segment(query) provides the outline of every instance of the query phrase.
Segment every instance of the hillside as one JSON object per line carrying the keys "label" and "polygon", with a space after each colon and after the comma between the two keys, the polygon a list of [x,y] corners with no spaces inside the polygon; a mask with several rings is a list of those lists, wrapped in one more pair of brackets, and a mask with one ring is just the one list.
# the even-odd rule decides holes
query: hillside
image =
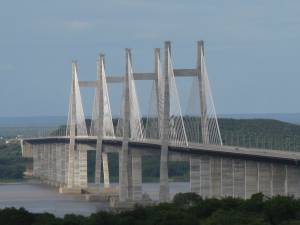
{"label": "hillside", "polygon": [[290,123],[272,119],[230,119],[222,118],[220,119],[219,120],[219,124],[221,132],[232,132],[244,134],[252,134],[254,133],[262,135],[271,136],[300,136],[300,125]]}
{"label": "hillside", "polygon": [[219,119],[219,123],[222,139],[224,144],[236,146],[242,146],[259,148],[274,149],[297,151],[300,151],[300,125],[293,124],[276,120],[270,119],[226,119],[222,118],[224,119]]}

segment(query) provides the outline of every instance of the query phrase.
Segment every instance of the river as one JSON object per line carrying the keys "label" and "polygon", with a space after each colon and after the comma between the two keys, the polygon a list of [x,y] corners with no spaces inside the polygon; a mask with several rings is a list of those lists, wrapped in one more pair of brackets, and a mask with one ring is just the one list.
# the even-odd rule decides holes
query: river
{"label": "river", "polygon": [[[34,213],[47,212],[54,214],[59,217],[62,217],[66,214],[78,214],[86,216],[98,211],[108,209],[108,203],[102,202],[86,202],[82,196],[59,194],[57,188],[50,187],[46,185],[37,183],[11,183],[9,184],[0,184],[0,208],[10,207],[14,207],[18,208],[23,207],[27,210]],[[158,198],[159,183],[143,183],[143,192],[147,193],[152,199],[157,200]],[[179,192],[187,192],[189,189],[189,183],[179,182],[170,183],[171,196]]]}

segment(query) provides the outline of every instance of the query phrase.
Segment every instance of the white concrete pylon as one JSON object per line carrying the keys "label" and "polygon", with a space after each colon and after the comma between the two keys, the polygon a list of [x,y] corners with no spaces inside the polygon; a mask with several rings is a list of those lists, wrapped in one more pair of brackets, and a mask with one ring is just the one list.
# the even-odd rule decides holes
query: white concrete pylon
{"label": "white concrete pylon", "polygon": [[222,140],[218,122],[215,107],[209,80],[205,61],[204,52],[204,44],[203,40],[198,42],[197,71],[198,71],[197,75],[198,79],[200,100],[201,116],[202,142],[205,144],[222,145]]}
{"label": "white concrete pylon", "polygon": [[68,134],[66,135],[70,137],[70,141],[68,151],[67,177],[67,188],[73,188],[75,183],[73,182],[75,181],[74,177],[75,151],[76,146],[75,142],[76,136],[87,136],[87,130],[83,110],[81,97],[78,79],[78,73],[77,64],[74,60],[72,63],[72,81],[70,98],[69,107],[68,121],[67,130]]}
{"label": "white concrete pylon", "polygon": [[96,92],[94,100],[93,113],[93,117],[91,127],[91,133],[97,136],[96,151],[95,179],[96,184],[100,185],[101,169],[101,164],[103,165],[104,181],[104,186],[109,188],[109,178],[108,163],[108,159],[106,153],[103,153],[102,145],[103,137],[110,137],[114,138],[114,131],[109,100],[105,73],[104,62],[104,55],[100,54],[97,64],[97,81]]}
{"label": "white concrete pylon", "polygon": [[122,106],[124,107],[122,111],[123,111],[122,116],[123,116],[122,121],[123,138],[122,143],[122,148],[120,153],[119,154],[119,200],[122,202],[126,201],[129,197],[128,192],[128,183],[129,179],[128,174],[128,161],[129,153],[128,144],[130,137],[130,102],[129,79],[129,61],[130,49],[126,49],[125,51],[126,69],[124,80],[124,86],[123,101]]}
{"label": "white concrete pylon", "polygon": [[161,113],[162,111],[159,124],[161,128],[159,129],[162,131],[161,136],[161,147],[160,168],[160,184],[159,197],[160,201],[164,202],[169,200],[170,196],[169,184],[168,169],[168,157],[169,135],[169,127],[170,105],[170,97],[169,80],[168,76],[169,72],[169,54],[171,47],[171,42],[165,42],[165,46],[164,53],[165,53],[164,72],[163,76],[157,81],[160,83],[159,86],[161,89],[160,102],[163,101],[163,105],[162,103],[159,110]]}
{"label": "white concrete pylon", "polygon": [[136,88],[135,81],[133,77],[132,56],[131,51],[129,51],[128,54],[128,80],[129,94],[130,114],[130,133],[131,139],[138,140],[142,140],[144,137],[143,132],[144,132],[141,115],[139,105]]}
{"label": "white concrete pylon", "polygon": [[[103,137],[110,137],[114,138],[115,136],[112,118],[112,116],[109,97],[107,84],[106,77],[104,61],[104,56],[105,55],[101,54],[98,61],[97,66],[98,73],[97,77],[98,85],[97,85],[94,99],[93,110],[91,125],[91,134],[95,136],[98,136],[97,131],[99,128],[99,121],[102,117],[103,123],[103,128],[101,132],[103,132]],[[99,116],[101,112],[103,115]],[[101,102],[101,106],[100,107],[100,102]],[[100,100],[101,97],[101,101]]]}
{"label": "white concrete pylon", "polygon": [[74,135],[79,136],[87,136],[87,130],[84,113],[83,108],[81,95],[78,78],[78,73],[77,62],[73,60],[72,65],[72,81],[70,98],[69,105],[68,124],[67,133],[68,131],[67,136],[72,134],[71,133],[71,129],[75,129],[75,131]]}

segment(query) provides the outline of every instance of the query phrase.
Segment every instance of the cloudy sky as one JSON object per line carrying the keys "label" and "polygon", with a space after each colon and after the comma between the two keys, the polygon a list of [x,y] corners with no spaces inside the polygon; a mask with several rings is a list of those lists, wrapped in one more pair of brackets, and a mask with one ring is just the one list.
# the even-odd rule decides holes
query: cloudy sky
{"label": "cloudy sky", "polygon": [[[153,47],[163,47],[164,40],[172,40],[174,67],[191,67],[195,66],[196,41],[201,39],[205,40],[205,51],[209,76],[218,113],[255,113],[300,112],[300,0],[254,0],[250,1],[234,0],[221,1],[217,0],[179,0],[105,0],[53,0],[49,1],[31,0],[24,1],[16,0],[0,0],[0,116],[66,115],[71,75],[70,61],[77,58],[79,64],[80,80],[93,80],[96,75],[96,57],[101,50],[106,53],[107,74],[121,74],[124,70],[124,48],[129,47],[133,49],[134,67],[135,71],[151,71],[153,67]],[[139,91],[139,98],[146,98],[146,91]],[[91,90],[86,90],[83,96],[91,96]],[[181,84],[180,89],[189,89],[187,85]],[[88,115],[91,109],[86,109]],[[114,100],[116,105],[119,100]]]}

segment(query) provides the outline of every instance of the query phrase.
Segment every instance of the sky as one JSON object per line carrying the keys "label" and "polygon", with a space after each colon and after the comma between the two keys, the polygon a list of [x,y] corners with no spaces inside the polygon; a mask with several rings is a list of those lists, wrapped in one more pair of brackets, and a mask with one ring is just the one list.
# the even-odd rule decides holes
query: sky
{"label": "sky", "polygon": [[[24,1],[10,0],[0,0],[0,117],[31,116],[67,116],[71,74],[71,60],[78,60],[80,80],[93,80],[96,76],[96,59],[99,52],[104,52],[106,57],[106,73],[119,76],[125,71],[124,48],[132,48],[134,71],[149,72],[153,71],[153,48],[163,46],[163,42],[169,39],[172,43],[172,55],[175,68],[193,68],[196,63],[196,41],[205,40],[205,53],[209,78],[211,83],[217,113],[222,114],[249,113],[300,113],[300,107],[300,13],[300,0],[254,0],[250,1],[234,0],[187,0],[108,0],[53,0],[49,1],[31,0]],[[147,85],[141,84],[138,93],[142,107],[146,108],[149,89]],[[83,90],[86,114],[90,114],[93,90]],[[114,87],[116,91],[111,91],[112,109],[117,111],[119,87]],[[190,89],[184,82],[177,85],[180,90]]]}

